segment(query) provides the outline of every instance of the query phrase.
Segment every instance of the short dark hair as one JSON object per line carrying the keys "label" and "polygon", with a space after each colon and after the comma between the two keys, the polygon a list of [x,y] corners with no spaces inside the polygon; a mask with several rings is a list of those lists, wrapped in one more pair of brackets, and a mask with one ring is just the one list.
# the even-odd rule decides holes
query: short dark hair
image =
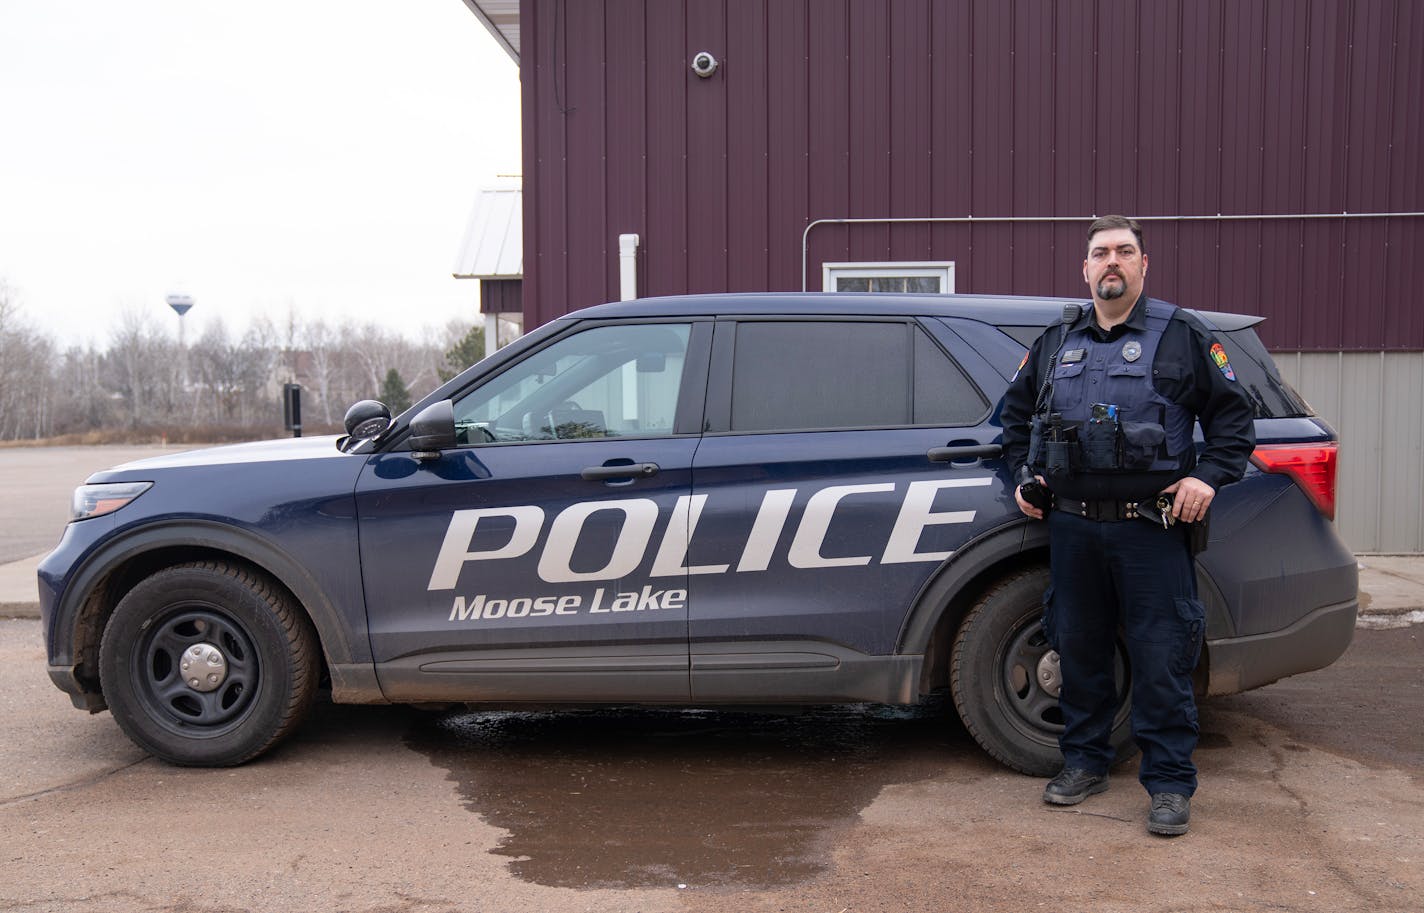
{"label": "short dark hair", "polygon": [[1141,224],[1135,220],[1121,215],[1108,215],[1099,218],[1092,222],[1089,228],[1087,240],[1090,247],[1093,238],[1098,232],[1121,229],[1128,229],[1132,231],[1136,239],[1140,252],[1146,254]]}

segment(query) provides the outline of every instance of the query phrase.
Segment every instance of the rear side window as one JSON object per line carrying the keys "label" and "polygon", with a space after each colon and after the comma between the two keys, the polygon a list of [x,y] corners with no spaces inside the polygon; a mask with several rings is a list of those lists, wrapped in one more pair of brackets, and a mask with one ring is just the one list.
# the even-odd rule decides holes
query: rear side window
{"label": "rear side window", "polygon": [[737,327],[732,383],[731,430],[744,432],[858,428],[923,424],[958,424],[974,422],[985,411],[987,403],[963,373],[921,329],[902,322],[838,321],[746,321]]}
{"label": "rear side window", "polygon": [[975,423],[986,412],[988,404],[984,396],[968,379],[956,363],[922,330],[915,328],[914,333],[915,342],[914,387],[914,424],[959,425]]}
{"label": "rear side window", "polygon": [[1253,401],[1257,418],[1301,417],[1314,415],[1314,409],[1280,376],[1276,366],[1253,329],[1246,328],[1233,331],[1215,331],[1215,335],[1225,348],[1229,361],[1237,380]]}

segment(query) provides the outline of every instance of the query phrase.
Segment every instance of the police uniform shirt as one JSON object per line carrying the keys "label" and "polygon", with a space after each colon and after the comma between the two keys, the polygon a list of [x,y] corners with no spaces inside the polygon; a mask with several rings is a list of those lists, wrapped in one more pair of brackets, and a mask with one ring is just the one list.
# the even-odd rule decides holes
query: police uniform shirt
{"label": "police uniform shirt", "polygon": [[[1117,498],[1130,500],[1149,496],[1182,476],[1192,475],[1216,489],[1241,479],[1254,446],[1254,407],[1244,390],[1210,356],[1215,337],[1198,319],[1177,308],[1162,334],[1153,363],[1152,382],[1158,394],[1198,416],[1207,445],[1198,460],[1195,448],[1188,448],[1178,469],[1170,472],[1116,473],[1106,476],[1076,475],[1069,479],[1049,480],[1056,494],[1079,499]],[[1006,392],[1001,413],[1005,460],[1014,474],[1027,462],[1031,420],[1042,381],[1054,367],[1049,363],[1058,349],[1065,328],[1060,323],[1048,328],[1033,344],[1024,363]],[[1099,327],[1090,308],[1067,331],[1068,335],[1085,330],[1098,342],[1113,342],[1131,330],[1146,331],[1146,295],[1138,299],[1125,322],[1105,331]]]}

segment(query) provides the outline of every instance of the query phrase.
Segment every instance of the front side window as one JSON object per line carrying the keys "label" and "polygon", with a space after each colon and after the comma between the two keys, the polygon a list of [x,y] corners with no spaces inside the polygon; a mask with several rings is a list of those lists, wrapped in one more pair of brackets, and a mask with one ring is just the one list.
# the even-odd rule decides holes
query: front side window
{"label": "front side window", "polygon": [[517,363],[454,403],[458,442],[462,444],[499,443],[665,435],[672,434],[690,331],[690,324],[661,324],[598,326],[561,339]]}

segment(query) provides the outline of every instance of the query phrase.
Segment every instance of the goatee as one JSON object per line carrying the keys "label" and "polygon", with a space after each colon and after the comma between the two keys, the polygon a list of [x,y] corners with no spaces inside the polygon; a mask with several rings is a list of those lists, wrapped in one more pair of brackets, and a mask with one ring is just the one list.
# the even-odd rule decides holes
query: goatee
{"label": "goatee", "polygon": [[1115,286],[1108,285],[1106,279],[1099,282],[1096,288],[1098,297],[1103,300],[1112,300],[1122,296],[1126,290],[1126,284],[1119,278],[1118,280],[1119,284]]}

